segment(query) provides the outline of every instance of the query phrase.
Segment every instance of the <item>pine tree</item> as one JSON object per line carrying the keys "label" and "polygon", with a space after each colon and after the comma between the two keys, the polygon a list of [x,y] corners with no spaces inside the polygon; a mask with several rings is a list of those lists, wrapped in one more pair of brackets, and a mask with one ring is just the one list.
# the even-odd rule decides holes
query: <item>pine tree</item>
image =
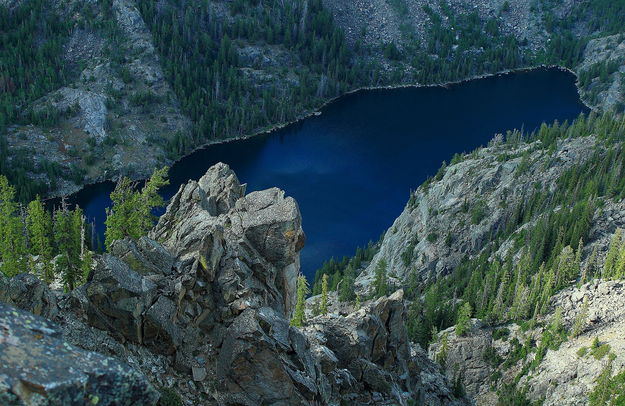
{"label": "pine tree", "polygon": [[14,199],[15,197],[15,190],[9,183],[6,177],[0,175],[0,259],[2,263],[0,266],[0,271],[7,276],[12,276],[25,271],[27,252],[26,241],[23,222],[18,210],[18,206]]}
{"label": "pine tree", "polygon": [[53,281],[54,276],[52,262],[54,254],[52,240],[52,220],[50,215],[45,209],[38,195],[36,199],[29,203],[27,211],[26,223],[28,238],[30,245],[30,254],[38,257],[41,265],[42,273],[41,277],[45,282],[49,283]]}
{"label": "pine tree", "polygon": [[611,278],[613,274],[613,270],[616,264],[621,247],[623,239],[623,229],[618,228],[612,237],[606,258],[604,264],[602,275],[603,278]]}
{"label": "pine tree", "polygon": [[305,300],[306,296],[309,292],[308,282],[304,276],[300,275],[297,281],[297,298],[295,311],[291,323],[292,326],[301,327],[304,325],[305,319]]}
{"label": "pine tree", "polygon": [[108,250],[114,241],[128,237],[135,240],[145,235],[153,226],[155,218],[152,213],[153,209],[164,205],[164,200],[158,193],[159,189],[168,184],[167,175],[168,168],[166,167],[154,172],[141,191],[135,191],[136,186],[128,177],[122,177],[118,182],[115,189],[111,194],[112,206],[107,212],[105,239],[105,245]]}
{"label": "pine tree", "polygon": [[320,314],[323,315],[327,315],[328,311],[328,275],[324,274],[322,278],[322,291],[321,295]]}
{"label": "pine tree", "polygon": [[56,245],[59,253],[56,262],[57,271],[61,276],[65,289],[68,291],[72,290],[82,282],[84,271],[83,266],[83,259],[80,254],[83,252],[82,239],[82,230],[84,219],[80,208],[70,211],[63,202],[62,208],[56,211],[54,217],[54,233]]}
{"label": "pine tree", "polygon": [[460,336],[464,336],[470,329],[471,318],[472,310],[471,306],[469,302],[465,302],[459,309],[455,329],[456,335]]}
{"label": "pine tree", "polygon": [[373,285],[374,287],[374,296],[377,298],[387,295],[388,291],[387,268],[387,264],[385,259],[380,259],[375,269],[375,277]]}
{"label": "pine tree", "polygon": [[339,285],[339,301],[344,302],[348,302],[354,299],[355,295],[354,289],[355,275],[353,268],[350,263],[347,267]]}
{"label": "pine tree", "polygon": [[585,297],[582,307],[580,311],[576,316],[571,330],[571,336],[574,338],[578,337],[583,331],[586,325],[588,317],[589,305],[587,297]]}

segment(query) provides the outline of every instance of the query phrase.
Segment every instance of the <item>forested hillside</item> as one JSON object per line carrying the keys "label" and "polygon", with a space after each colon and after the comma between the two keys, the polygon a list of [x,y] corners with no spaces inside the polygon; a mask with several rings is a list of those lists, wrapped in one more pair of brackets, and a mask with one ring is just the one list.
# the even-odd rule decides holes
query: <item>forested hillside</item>
{"label": "forested hillside", "polygon": [[[540,364],[549,349],[555,351],[571,337],[576,338],[588,328],[588,312],[569,317],[565,329],[559,321],[555,327],[546,322],[554,317],[554,300],[564,290],[582,286],[592,286],[610,280],[622,280],[625,276],[624,214],[625,121],[622,115],[591,113],[574,121],[544,125],[534,133],[509,132],[506,137],[497,136],[489,146],[464,155],[458,154],[433,177],[412,193],[404,211],[378,243],[358,252],[354,259],[331,260],[316,273],[313,293],[320,294],[324,275],[329,275],[329,291],[337,290],[337,300],[347,307],[403,288],[410,303],[407,324],[410,337],[425,348],[434,343],[434,353],[446,354],[449,345],[456,361],[441,361],[448,369],[448,376],[458,378],[459,369],[471,368],[472,362],[466,356],[467,351],[484,351],[485,367],[493,372],[491,391],[497,392],[501,406],[524,399],[527,391],[543,394],[539,387],[518,384],[553,364]],[[488,331],[488,340],[502,340],[496,331],[520,327],[528,341],[519,343],[517,348],[495,352],[482,344],[483,331]],[[477,374],[459,378],[464,384],[478,385],[471,396],[487,396],[488,386]],[[447,342],[450,327],[456,325],[453,345]],[[479,331],[471,333],[471,318],[477,318]],[[469,333],[474,344],[461,341]],[[516,377],[512,384],[500,375]],[[453,362],[467,362],[455,368]],[[567,402],[577,398],[568,395]],[[473,344],[479,349],[466,349]],[[591,301],[587,306],[599,306]]]}
{"label": "forested hillside", "polygon": [[593,0],[563,4],[546,0],[513,2],[494,0],[476,4],[462,0],[440,2],[395,0],[369,3],[302,0],[291,2],[246,0],[176,1],[157,2],[118,0],[90,3],[77,0],[25,0],[0,3],[2,31],[1,82],[2,172],[16,185],[18,198],[24,202],[38,193],[68,193],[82,184],[128,174],[134,177],[148,177],[152,169],[171,162],[198,146],[230,138],[248,136],[312,112],[328,100],[358,87],[441,83],[544,63],[563,65],[578,71],[584,100],[598,110],[623,110],[623,66],[625,47],[619,22],[624,3]]}

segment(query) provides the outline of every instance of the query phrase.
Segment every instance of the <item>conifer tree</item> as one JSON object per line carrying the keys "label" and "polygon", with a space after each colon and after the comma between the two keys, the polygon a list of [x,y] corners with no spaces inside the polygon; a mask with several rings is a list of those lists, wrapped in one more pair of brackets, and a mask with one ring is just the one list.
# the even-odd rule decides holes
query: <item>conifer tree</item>
{"label": "conifer tree", "polygon": [[344,276],[341,280],[339,287],[339,301],[344,302],[348,302],[354,299],[355,295],[354,289],[355,275],[353,268],[350,263],[345,270]]}
{"label": "conifer tree", "polygon": [[308,282],[304,276],[300,275],[297,281],[297,289],[296,296],[297,294],[296,306],[295,310],[294,315],[291,321],[291,325],[297,327],[303,327],[305,320],[305,300],[306,296],[309,292]]}
{"label": "conifer tree", "polygon": [[323,315],[327,315],[328,311],[328,275],[324,274],[322,278],[322,291],[321,295],[320,314]]}
{"label": "conifer tree", "polygon": [[38,256],[42,269],[42,279],[49,284],[54,278],[52,263],[54,254],[52,240],[52,220],[50,215],[44,207],[39,196],[36,199],[29,203],[27,211],[26,223],[29,243],[30,243],[30,254],[34,256]]}
{"label": "conifer tree", "polygon": [[15,197],[15,190],[9,183],[6,177],[0,175],[0,259],[2,263],[0,266],[0,271],[7,276],[13,276],[25,270],[27,251],[26,241],[23,222],[18,210],[18,206],[14,199]]}
{"label": "conifer tree", "polygon": [[602,274],[602,278],[611,278],[613,274],[613,270],[616,264],[621,247],[623,238],[623,229],[618,228],[612,237],[606,257]]}
{"label": "conifer tree", "polygon": [[470,325],[472,310],[471,306],[469,302],[466,302],[459,308],[457,320],[455,328],[455,331],[458,336],[464,336],[470,329]]}
{"label": "conifer tree", "polygon": [[107,212],[105,239],[105,245],[108,250],[114,241],[128,237],[136,240],[145,235],[153,226],[154,222],[153,209],[164,205],[164,201],[158,193],[159,189],[168,184],[167,175],[168,168],[166,167],[154,172],[141,191],[135,191],[136,184],[126,177],[122,177],[118,182],[115,189],[111,194],[112,206]]}
{"label": "conifer tree", "polygon": [[374,287],[374,296],[377,298],[384,296],[388,293],[387,267],[386,259],[380,259],[375,269],[375,277],[373,285]]}
{"label": "conifer tree", "polygon": [[71,212],[63,202],[62,208],[56,211],[54,217],[54,233],[57,249],[59,254],[56,261],[56,265],[57,271],[60,275],[65,288],[68,291],[72,290],[81,283],[83,279],[84,269],[83,259],[81,255],[83,253],[82,238],[83,233],[82,230],[84,220],[82,211],[79,207]]}

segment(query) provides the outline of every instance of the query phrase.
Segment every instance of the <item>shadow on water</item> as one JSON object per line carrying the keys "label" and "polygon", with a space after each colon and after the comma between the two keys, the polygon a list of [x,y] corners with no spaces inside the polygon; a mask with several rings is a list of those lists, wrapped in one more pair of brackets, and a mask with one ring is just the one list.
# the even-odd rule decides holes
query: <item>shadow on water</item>
{"label": "shadow on water", "polygon": [[[589,110],[579,101],[573,74],[556,69],[540,69],[466,82],[448,87],[410,88],[362,91],[341,98],[324,108],[322,114],[265,135],[207,147],[188,156],[173,166],[170,171],[171,185],[162,191],[165,198],[170,199],[183,182],[201,177],[210,166],[220,161],[229,164],[236,172],[240,180],[248,184],[248,192],[277,186],[297,200],[302,213],[307,242],[301,256],[303,272],[309,277],[327,258],[352,254],[356,247],[377,239],[401,212],[408,198],[409,192],[435,173],[444,159],[448,161],[455,153],[469,151],[487,143],[494,134],[515,128],[535,129],[543,122],[570,120]],[[81,206],[90,220],[95,222],[97,233],[103,241],[105,209],[110,203],[108,196],[114,185],[108,182],[85,187],[69,200]]]}

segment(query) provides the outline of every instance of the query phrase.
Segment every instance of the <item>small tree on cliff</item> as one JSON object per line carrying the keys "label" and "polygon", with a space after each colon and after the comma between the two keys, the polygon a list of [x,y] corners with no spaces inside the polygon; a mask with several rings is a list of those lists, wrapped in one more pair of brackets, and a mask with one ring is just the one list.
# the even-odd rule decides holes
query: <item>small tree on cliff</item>
{"label": "small tree on cliff", "polygon": [[381,259],[378,263],[375,269],[374,292],[375,297],[378,298],[387,295],[388,291],[387,268],[387,264],[385,260]]}
{"label": "small tree on cliff", "polygon": [[25,270],[25,265],[27,254],[26,240],[24,230],[24,224],[20,215],[18,205],[15,201],[15,189],[9,183],[7,178],[0,175],[0,271],[8,276],[13,276]]}
{"label": "small tree on cliff", "polygon": [[305,298],[309,291],[308,283],[306,279],[303,275],[299,275],[297,282],[297,300],[294,315],[291,321],[291,326],[301,327],[304,325],[305,319]]}
{"label": "small tree on cliff", "polygon": [[52,261],[54,254],[52,240],[52,219],[49,213],[45,209],[39,195],[36,199],[29,203],[27,210],[26,224],[28,237],[30,244],[30,253],[35,256],[38,256],[42,267],[42,279],[48,283],[52,281],[54,277],[53,272]]}
{"label": "small tree on cliff", "polygon": [[162,187],[169,184],[167,177],[168,168],[165,167],[154,172],[141,191],[136,191],[134,183],[128,177],[122,177],[117,184],[115,189],[111,194],[112,208],[107,210],[105,241],[106,248],[109,249],[114,241],[129,237],[133,239],[138,239],[147,234],[154,222],[153,209],[164,205],[164,201],[157,191]]}
{"label": "small tree on cliff", "polygon": [[456,324],[455,331],[458,336],[463,336],[469,331],[470,325],[470,321],[472,310],[471,306],[469,302],[465,302],[460,308],[458,312],[457,322]]}
{"label": "small tree on cliff", "polygon": [[324,274],[322,278],[322,291],[321,295],[320,314],[323,315],[327,315],[328,311],[328,275]]}

